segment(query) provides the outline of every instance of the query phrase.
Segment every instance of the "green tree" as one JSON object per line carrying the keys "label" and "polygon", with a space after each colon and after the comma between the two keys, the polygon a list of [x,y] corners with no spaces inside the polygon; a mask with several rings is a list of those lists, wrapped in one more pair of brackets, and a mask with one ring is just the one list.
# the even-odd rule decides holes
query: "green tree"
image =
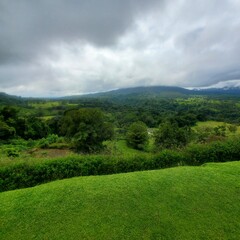
{"label": "green tree", "polygon": [[146,124],[140,121],[139,121],[131,124],[128,129],[126,137],[127,143],[130,146],[136,149],[143,150],[148,141],[148,133]]}
{"label": "green tree", "polygon": [[15,129],[12,127],[8,126],[5,122],[1,121],[0,122],[0,139],[5,140],[9,139],[13,137],[14,137],[15,133]]}
{"label": "green tree", "polygon": [[185,146],[188,142],[190,138],[191,130],[189,127],[186,127],[180,128],[176,123],[164,122],[159,127],[154,133],[154,139],[155,145],[156,147],[165,148],[174,148],[181,147]]}
{"label": "green tree", "polygon": [[[31,116],[27,118],[26,117],[25,125],[25,129],[22,137],[25,139],[39,139],[45,137],[49,134],[49,128],[45,122],[35,117]],[[24,124],[23,122],[22,124]]]}
{"label": "green tree", "polygon": [[73,144],[74,148],[78,151],[87,152],[91,152],[99,150],[103,147],[102,142],[106,140],[111,139],[113,135],[113,126],[105,122],[103,113],[99,109],[91,108],[83,108],[83,109],[67,111],[61,121],[61,132],[63,135],[73,139]]}
{"label": "green tree", "polygon": [[17,117],[17,109],[15,107],[9,106],[5,106],[1,111],[0,113],[3,117],[4,121],[6,121],[10,119],[16,119]]}

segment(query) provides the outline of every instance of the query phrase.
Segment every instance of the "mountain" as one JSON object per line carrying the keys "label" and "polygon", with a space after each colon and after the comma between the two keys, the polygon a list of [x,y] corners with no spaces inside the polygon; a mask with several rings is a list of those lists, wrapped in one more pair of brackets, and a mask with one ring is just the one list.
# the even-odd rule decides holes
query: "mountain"
{"label": "mountain", "polygon": [[[240,80],[232,80],[228,81],[222,81],[215,84],[209,86],[199,87],[193,87],[185,88],[174,86],[146,86],[132,87],[112,90],[104,92],[93,93],[81,95],[75,95],[56,98],[54,100],[73,100],[86,98],[105,99],[129,100],[130,99],[148,98],[150,99],[158,97],[163,98],[168,98],[185,97],[193,95],[208,95],[206,96],[225,95],[240,96]],[[23,98],[15,96],[0,92],[0,103],[3,104],[20,103],[27,99],[35,99],[33,98]],[[42,99],[41,97],[37,99]],[[48,98],[49,100],[52,98]]]}
{"label": "mountain", "polygon": [[96,93],[74,96],[65,97],[69,99],[84,98],[99,98],[124,99],[144,97],[145,98],[152,98],[156,97],[169,98],[182,97],[192,95],[218,95],[216,94],[223,95],[240,95],[240,80],[233,80],[229,81],[223,81],[213,85],[202,87],[189,88],[185,88],[173,86],[146,86],[126,88],[118,89],[105,92]]}
{"label": "mountain", "polygon": [[143,87],[135,87],[118,89],[105,92],[95,93],[83,95],[82,95],[63,97],[68,99],[87,98],[122,98],[120,99],[133,98],[143,97],[147,98],[149,97],[153,98],[156,97],[171,98],[185,96],[190,94],[194,91],[191,90],[179,87],[167,86],[147,86]]}

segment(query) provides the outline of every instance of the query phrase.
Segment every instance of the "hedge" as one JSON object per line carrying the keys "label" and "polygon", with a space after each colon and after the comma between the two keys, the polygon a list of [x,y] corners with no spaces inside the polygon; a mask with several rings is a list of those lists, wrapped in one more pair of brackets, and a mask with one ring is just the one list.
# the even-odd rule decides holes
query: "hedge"
{"label": "hedge", "polygon": [[47,162],[32,164],[23,163],[4,167],[0,169],[0,191],[4,191],[35,186],[44,183],[56,180],[78,176],[101,175],[120,173],[137,171],[158,169],[182,165],[200,165],[206,162],[223,162],[236,160],[240,159],[240,139],[233,139],[225,141],[215,142],[208,144],[191,145],[183,150],[164,150],[158,154],[150,155],[138,155],[126,158],[127,157],[117,157],[104,155],[94,156],[89,155],[84,157],[70,157],[54,160]]}

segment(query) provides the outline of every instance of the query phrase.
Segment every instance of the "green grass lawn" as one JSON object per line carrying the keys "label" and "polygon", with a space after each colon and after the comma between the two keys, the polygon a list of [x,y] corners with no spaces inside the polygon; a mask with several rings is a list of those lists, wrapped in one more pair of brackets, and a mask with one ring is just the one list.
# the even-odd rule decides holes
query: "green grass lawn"
{"label": "green grass lawn", "polygon": [[113,155],[130,156],[138,154],[146,154],[146,152],[135,149],[132,148],[128,146],[126,140],[119,140],[115,141],[107,141],[103,144],[106,146],[110,153],[115,154]]}
{"label": "green grass lawn", "polygon": [[29,102],[29,106],[31,106],[35,108],[39,108],[42,109],[54,107],[61,106],[61,102],[59,101],[43,101],[41,102]]}
{"label": "green grass lawn", "polygon": [[218,164],[213,163],[198,167],[182,167],[160,170],[101,176],[81,177],[58,181],[31,188],[0,193],[0,239],[52,239],[159,239],[167,239],[171,240],[180,239],[187,240],[200,239],[204,240],[211,239],[239,239],[240,233],[240,162],[230,162]]}

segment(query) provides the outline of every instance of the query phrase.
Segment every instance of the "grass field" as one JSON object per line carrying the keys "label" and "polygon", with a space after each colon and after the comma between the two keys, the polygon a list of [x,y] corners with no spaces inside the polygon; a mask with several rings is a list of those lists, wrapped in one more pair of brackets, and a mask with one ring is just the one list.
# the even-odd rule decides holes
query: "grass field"
{"label": "grass field", "polygon": [[205,131],[206,129],[207,128],[212,129],[216,127],[223,126],[227,127],[226,128],[226,135],[229,136],[233,136],[237,134],[240,134],[240,126],[236,126],[237,128],[236,127],[236,132],[232,133],[230,132],[228,128],[231,124],[223,122],[213,121],[207,121],[203,122],[197,122],[196,126],[195,126],[191,129],[198,131]]}
{"label": "grass field", "polygon": [[101,176],[81,177],[58,181],[32,188],[6,192],[0,194],[0,239],[80,239],[167,239],[171,240],[180,239],[186,240],[191,239],[234,239],[238,240],[240,235],[240,162],[230,162],[218,164],[213,163],[198,167],[182,167],[160,170]]}
{"label": "grass field", "polygon": [[126,140],[118,140],[116,141],[107,141],[104,143],[110,153],[124,156],[129,156],[137,154],[144,154],[145,152],[138,150],[132,148],[128,146]]}

